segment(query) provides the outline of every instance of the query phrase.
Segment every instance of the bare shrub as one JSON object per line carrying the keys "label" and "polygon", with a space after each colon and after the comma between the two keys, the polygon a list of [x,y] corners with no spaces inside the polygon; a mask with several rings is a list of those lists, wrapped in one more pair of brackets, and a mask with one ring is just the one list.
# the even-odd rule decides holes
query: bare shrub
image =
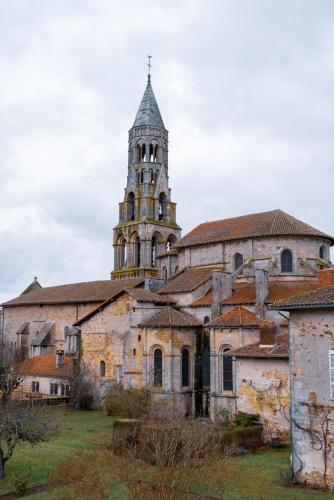
{"label": "bare shrub", "polygon": [[151,395],[149,390],[144,388],[136,389],[132,388],[128,389],[124,389],[121,385],[117,385],[109,390],[104,399],[103,406],[107,414],[114,416],[133,419],[146,417],[149,415],[151,407]]}

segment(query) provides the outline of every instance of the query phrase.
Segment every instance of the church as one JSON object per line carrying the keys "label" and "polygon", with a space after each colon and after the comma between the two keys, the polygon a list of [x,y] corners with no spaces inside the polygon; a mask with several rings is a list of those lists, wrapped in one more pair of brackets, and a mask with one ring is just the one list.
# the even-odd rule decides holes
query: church
{"label": "church", "polygon": [[334,238],[278,209],[199,224],[182,238],[177,219],[176,204],[172,200],[169,182],[168,135],[152,87],[150,74],[145,91],[133,124],[129,132],[127,178],[124,197],[119,206],[119,220],[113,231],[114,268],[108,280],[42,287],[36,279],[21,295],[3,304],[3,337],[20,349],[25,360],[25,375],[36,393],[36,387],[50,387],[54,394],[58,373],[69,359],[80,355],[81,361],[91,373],[102,394],[112,384],[121,383],[126,387],[149,387],[157,401],[164,402],[172,414],[216,416],[225,409],[231,412],[240,410],[260,414],[269,438],[288,431],[289,426],[277,411],[272,414],[269,408],[261,407],[257,394],[278,382],[288,406],[288,328],[289,316],[269,306],[274,303],[316,289],[320,283],[334,284],[330,254]]}

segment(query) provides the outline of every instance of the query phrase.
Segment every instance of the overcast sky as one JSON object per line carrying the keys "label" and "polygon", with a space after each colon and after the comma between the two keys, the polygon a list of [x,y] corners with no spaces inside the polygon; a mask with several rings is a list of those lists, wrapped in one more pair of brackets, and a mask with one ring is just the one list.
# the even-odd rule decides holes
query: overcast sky
{"label": "overcast sky", "polygon": [[166,126],[170,133],[170,180],[173,201],[177,202],[177,220],[185,233],[200,222],[279,208],[326,232],[334,234],[334,0],[189,0],[0,0],[0,302],[17,295],[37,276],[42,286],[107,278],[113,266],[112,229],[118,219],[118,204],[123,198],[127,169],[127,133],[132,124],[146,84],[146,56],[152,54],[152,85]]}

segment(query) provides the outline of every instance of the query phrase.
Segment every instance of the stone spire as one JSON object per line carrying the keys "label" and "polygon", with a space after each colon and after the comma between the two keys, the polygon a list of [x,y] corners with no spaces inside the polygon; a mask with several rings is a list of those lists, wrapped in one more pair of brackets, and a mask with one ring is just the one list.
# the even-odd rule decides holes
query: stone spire
{"label": "stone spire", "polygon": [[164,128],[164,125],[157,102],[152,89],[150,74],[149,74],[146,88],[141,102],[134,122],[133,127],[146,126],[152,126],[157,127]]}

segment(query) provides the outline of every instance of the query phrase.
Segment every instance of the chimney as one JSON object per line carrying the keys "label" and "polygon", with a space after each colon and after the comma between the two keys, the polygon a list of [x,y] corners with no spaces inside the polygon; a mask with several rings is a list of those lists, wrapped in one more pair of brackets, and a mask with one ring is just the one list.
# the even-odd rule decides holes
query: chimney
{"label": "chimney", "polygon": [[60,350],[56,351],[56,368],[57,368],[61,367],[64,363],[64,352],[63,350]]}
{"label": "chimney", "polygon": [[326,269],[319,269],[317,272],[318,282],[318,286],[319,288],[328,286],[333,285],[334,285],[334,268],[330,268]]}
{"label": "chimney", "polygon": [[275,340],[276,334],[276,328],[275,324],[271,321],[263,321],[261,325],[260,326],[260,345],[263,346],[271,346],[275,345],[276,339]]}
{"label": "chimney", "polygon": [[256,313],[259,317],[264,318],[265,312],[265,300],[269,292],[269,272],[264,269],[255,269],[255,277],[256,299]]}
{"label": "chimney", "polygon": [[213,270],[212,275],[212,305],[211,312],[212,320],[219,316],[221,314],[222,306],[221,302],[228,297],[232,295],[233,279],[232,274],[219,270]]}

